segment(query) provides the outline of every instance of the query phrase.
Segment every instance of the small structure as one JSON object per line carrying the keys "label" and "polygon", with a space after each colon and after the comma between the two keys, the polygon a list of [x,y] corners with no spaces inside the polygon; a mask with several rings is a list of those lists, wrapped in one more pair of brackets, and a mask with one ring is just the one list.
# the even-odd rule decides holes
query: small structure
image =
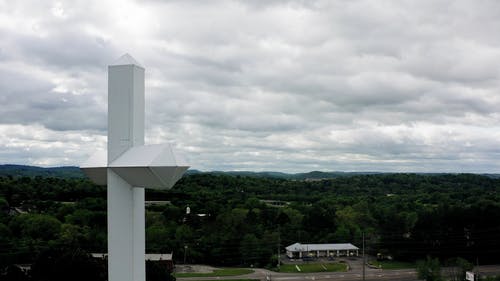
{"label": "small structure", "polygon": [[175,267],[173,263],[173,253],[168,253],[170,254],[145,254],[146,258],[146,261],[150,261],[157,262],[164,266],[169,272],[173,272],[174,267]]}
{"label": "small structure", "polygon": [[[148,261],[158,262],[164,266],[165,266],[168,271],[172,272],[175,266],[174,267],[173,258],[173,253],[156,253],[158,254],[152,253],[154,254],[145,254],[145,260]],[[91,253],[91,256],[96,259],[107,260],[109,254],[105,253]]]}
{"label": "small structure", "polygon": [[359,248],[350,243],[328,244],[307,244],[295,243],[285,248],[288,257],[291,258],[316,257],[320,257],[359,256]]}
{"label": "small structure", "polygon": [[92,253],[90,254],[93,258],[98,259],[106,260],[108,258],[108,254],[106,253]]}
{"label": "small structure", "polygon": [[147,207],[151,207],[162,206],[171,205],[171,201],[158,200],[154,201],[150,200],[149,201],[145,201],[145,206]]}
{"label": "small structure", "polygon": [[261,199],[260,202],[265,204],[270,207],[276,207],[280,208],[281,207],[285,207],[290,204],[290,202],[278,200],[269,200]]}

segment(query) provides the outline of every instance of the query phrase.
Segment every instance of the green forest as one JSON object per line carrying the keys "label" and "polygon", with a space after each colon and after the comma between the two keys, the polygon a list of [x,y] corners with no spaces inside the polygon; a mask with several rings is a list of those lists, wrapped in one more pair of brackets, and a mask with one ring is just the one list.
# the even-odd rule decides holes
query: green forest
{"label": "green forest", "polygon": [[[386,174],[354,175],[322,180],[301,180],[204,173],[195,173],[184,177],[169,191],[146,190],[146,201],[169,201],[146,206],[146,252],[151,253],[172,253],[176,262],[201,263],[222,266],[232,265],[271,267],[276,266],[278,250],[283,255],[285,247],[296,242],[307,243],[352,243],[361,248],[363,232],[365,234],[367,252],[374,256],[380,253],[400,261],[413,261],[430,256],[444,260],[459,257],[475,263],[486,264],[500,261],[500,179],[480,175],[466,174],[427,175],[411,174]],[[67,249],[81,253],[106,253],[106,188],[92,184],[88,179],[80,178],[0,176],[0,266],[4,268],[11,264],[35,264],[51,253],[53,258]],[[191,213],[185,213],[188,206]]]}

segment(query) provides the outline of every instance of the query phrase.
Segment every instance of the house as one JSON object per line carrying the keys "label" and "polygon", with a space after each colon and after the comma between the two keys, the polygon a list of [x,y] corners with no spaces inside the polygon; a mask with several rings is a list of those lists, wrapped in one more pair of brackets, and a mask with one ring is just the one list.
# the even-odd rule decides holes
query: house
{"label": "house", "polygon": [[359,256],[359,248],[350,243],[328,244],[307,244],[295,243],[286,247],[286,252],[288,257],[291,258],[316,257],[320,257]]}

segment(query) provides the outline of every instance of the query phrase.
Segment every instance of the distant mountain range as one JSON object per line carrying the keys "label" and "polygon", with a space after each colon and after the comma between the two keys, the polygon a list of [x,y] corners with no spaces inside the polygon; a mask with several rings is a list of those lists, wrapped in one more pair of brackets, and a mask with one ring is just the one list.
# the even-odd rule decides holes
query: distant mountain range
{"label": "distant mountain range", "polygon": [[[331,172],[313,171],[306,173],[287,173],[267,171],[263,172],[239,171],[213,171],[207,172],[191,169],[187,171],[185,175],[204,174],[223,175],[268,178],[275,178],[293,180],[315,180],[328,179],[361,175],[388,174],[390,173],[374,172]],[[84,178],[85,176],[81,170],[78,167],[74,166],[52,167],[46,168],[34,166],[22,165],[5,164],[0,166],[0,176],[27,177],[37,177],[35,176],[46,177],[73,178]],[[500,174],[482,174],[492,178],[500,178]],[[428,175],[441,175],[445,173],[425,173]]]}
{"label": "distant mountain range", "polygon": [[267,171],[262,172],[242,171],[219,171],[203,172],[196,170],[188,170],[186,174],[216,174],[235,176],[257,177],[264,178],[276,178],[294,180],[315,180],[336,178],[341,177],[358,175],[377,174],[382,174],[377,172],[330,172],[314,171],[306,173],[294,173],[296,174],[288,173],[277,172]]}
{"label": "distant mountain range", "polygon": [[75,178],[84,178],[85,176],[79,168],[74,166],[54,167],[46,168],[34,166],[6,164],[7,165],[0,165],[0,176],[26,177],[34,177],[38,176],[45,177]]}
{"label": "distant mountain range", "polygon": [[[378,174],[374,172],[328,172],[314,171],[306,173],[297,173],[295,174],[269,171],[269,172],[234,171],[215,171],[207,172],[191,169],[186,172],[186,176],[197,174],[227,175],[234,176],[256,177],[265,178],[276,178],[294,180],[316,180],[364,174]],[[53,167],[46,168],[34,166],[6,164],[7,165],[0,165],[0,176],[27,177],[34,177],[38,176],[45,177],[76,178],[84,178],[85,176],[79,168],[75,166]]]}

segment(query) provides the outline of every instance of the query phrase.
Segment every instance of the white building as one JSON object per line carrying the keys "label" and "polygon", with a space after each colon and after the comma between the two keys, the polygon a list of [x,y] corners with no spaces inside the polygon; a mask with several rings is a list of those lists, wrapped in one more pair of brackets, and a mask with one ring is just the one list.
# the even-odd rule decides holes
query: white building
{"label": "white building", "polygon": [[307,244],[295,243],[285,248],[288,258],[318,257],[349,256],[359,256],[359,248],[355,246],[350,243],[328,244]]}

